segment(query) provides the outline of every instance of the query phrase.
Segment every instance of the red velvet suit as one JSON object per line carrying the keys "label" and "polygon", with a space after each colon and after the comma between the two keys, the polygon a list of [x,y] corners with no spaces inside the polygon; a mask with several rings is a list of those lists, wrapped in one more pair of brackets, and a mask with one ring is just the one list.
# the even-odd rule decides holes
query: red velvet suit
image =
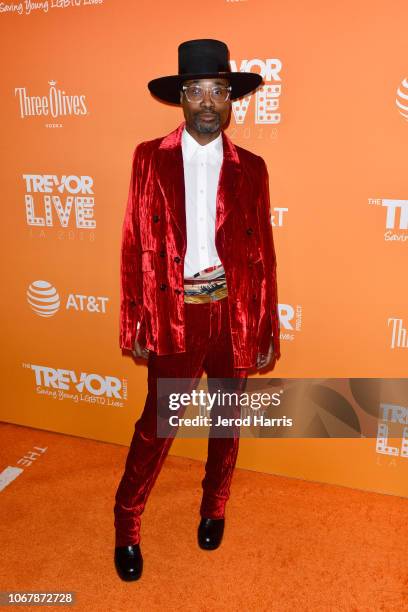
{"label": "red velvet suit", "polygon": [[[157,433],[157,382],[159,378],[186,378],[192,390],[196,387],[203,372],[207,372],[209,392],[218,379],[233,379],[234,390],[243,389],[249,369],[256,364],[257,351],[267,353],[272,333],[276,358],[280,357],[274,247],[271,227],[267,168],[262,158],[234,145],[222,131],[224,155],[217,192],[215,244],[226,274],[228,297],[207,303],[184,303],[184,258],[186,250],[186,226],[183,159],[181,145],[184,122],[166,137],[141,143],[134,152],[131,181],[123,228],[121,275],[121,299],[120,344],[122,348],[133,349],[135,339],[150,350],[148,360],[148,392],[141,417],[137,420],[123,475],[115,497],[115,545],[122,546],[140,543],[141,517],[148,497],[174,438],[158,438]],[[223,518],[239,447],[239,428],[231,437],[223,437],[213,425],[210,429],[200,514],[203,518]],[[211,416],[216,421],[219,407],[213,406]],[[176,414],[182,417],[185,407]]]}
{"label": "red velvet suit", "polygon": [[[181,140],[184,121],[167,136],[144,142],[135,147],[131,181],[123,230],[121,275],[120,347],[133,350],[135,338],[143,346],[162,355],[185,351],[185,320],[183,286],[184,258],[187,245],[183,162]],[[260,157],[234,144],[222,130],[224,158],[220,173],[216,207],[216,226],[215,245],[225,271],[229,298],[229,311],[235,368],[249,368],[255,365],[258,352],[267,353],[272,335],[276,359],[280,358],[279,323],[277,304],[276,263],[270,215],[268,172],[264,160]]]}

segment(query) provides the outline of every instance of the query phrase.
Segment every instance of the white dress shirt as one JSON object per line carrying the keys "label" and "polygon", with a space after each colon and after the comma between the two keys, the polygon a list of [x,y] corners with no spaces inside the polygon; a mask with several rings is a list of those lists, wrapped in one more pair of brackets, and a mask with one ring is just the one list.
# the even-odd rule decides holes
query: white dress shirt
{"label": "white dress shirt", "polygon": [[195,273],[208,267],[221,264],[215,245],[216,200],[220,170],[223,159],[223,148],[221,132],[216,139],[205,145],[200,145],[188,132],[184,126],[182,134],[182,149],[184,170],[185,190],[187,245],[184,264],[184,278],[192,278]]}

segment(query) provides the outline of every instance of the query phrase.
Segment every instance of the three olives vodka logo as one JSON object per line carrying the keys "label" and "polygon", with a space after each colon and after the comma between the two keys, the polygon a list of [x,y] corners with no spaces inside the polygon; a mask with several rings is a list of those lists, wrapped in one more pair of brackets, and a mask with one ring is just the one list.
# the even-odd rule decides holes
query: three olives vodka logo
{"label": "three olives vodka logo", "polygon": [[246,116],[251,100],[254,100],[255,108],[255,124],[278,124],[281,120],[281,114],[278,109],[281,93],[281,77],[280,73],[282,68],[281,60],[276,58],[264,60],[257,58],[251,59],[243,59],[239,66],[235,60],[230,61],[231,71],[249,72],[253,71],[259,73],[263,78],[265,85],[259,87],[254,95],[249,95],[232,102],[232,109],[236,123],[239,125],[244,124]]}
{"label": "three olives vodka logo", "polygon": [[93,177],[85,175],[65,175],[59,176],[52,174],[24,174],[23,179],[25,183],[25,205],[26,221],[29,226],[40,228],[49,227],[57,227],[66,228],[70,225],[79,229],[92,230],[97,226],[94,217],[95,198]]}
{"label": "three olives vodka logo", "polygon": [[389,331],[390,343],[390,348],[393,349],[403,348],[408,349],[408,331],[406,325],[406,323],[402,317],[389,317],[387,321]]}
{"label": "three olives vodka logo", "polygon": [[88,112],[86,104],[86,96],[83,94],[69,94],[63,89],[57,88],[55,79],[48,82],[50,87],[46,95],[32,95],[26,87],[15,87],[14,93],[18,102],[20,114],[20,118],[24,119],[30,117],[50,117],[55,118],[73,116],[86,116]]}

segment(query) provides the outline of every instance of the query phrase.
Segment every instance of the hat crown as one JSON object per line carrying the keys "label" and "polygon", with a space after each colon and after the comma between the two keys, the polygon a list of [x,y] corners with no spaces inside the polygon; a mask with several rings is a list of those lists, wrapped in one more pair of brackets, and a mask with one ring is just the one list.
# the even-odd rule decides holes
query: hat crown
{"label": "hat crown", "polygon": [[196,39],[181,43],[178,48],[178,67],[179,75],[188,74],[201,74],[221,72],[230,72],[230,68],[228,60],[228,47],[222,41],[211,39]]}
{"label": "hat crown", "polygon": [[178,46],[178,74],[155,78],[148,82],[149,91],[163,101],[175,104],[180,104],[180,90],[183,83],[188,80],[223,77],[227,79],[231,87],[230,100],[235,100],[251,92],[262,83],[261,75],[251,72],[231,70],[228,57],[229,53],[227,45],[221,41],[213,39],[196,39],[183,42]]}

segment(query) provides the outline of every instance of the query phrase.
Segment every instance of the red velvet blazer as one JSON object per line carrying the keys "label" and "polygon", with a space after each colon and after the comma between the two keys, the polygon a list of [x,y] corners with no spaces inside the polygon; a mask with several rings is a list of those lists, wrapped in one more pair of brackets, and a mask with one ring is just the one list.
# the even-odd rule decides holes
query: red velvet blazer
{"label": "red velvet blazer", "polygon": [[[185,351],[184,310],[184,259],[186,248],[185,188],[181,136],[185,121],[167,136],[140,143],[134,151],[131,179],[123,227],[121,257],[120,348],[133,350],[135,337],[141,345],[161,355]],[[270,214],[268,173],[264,159],[234,144],[222,130],[224,157],[220,172],[216,208],[216,248],[225,271],[229,300],[229,309],[235,368],[255,367],[258,352],[267,353],[272,335],[276,359],[280,358],[279,323],[277,303],[276,262]]]}

